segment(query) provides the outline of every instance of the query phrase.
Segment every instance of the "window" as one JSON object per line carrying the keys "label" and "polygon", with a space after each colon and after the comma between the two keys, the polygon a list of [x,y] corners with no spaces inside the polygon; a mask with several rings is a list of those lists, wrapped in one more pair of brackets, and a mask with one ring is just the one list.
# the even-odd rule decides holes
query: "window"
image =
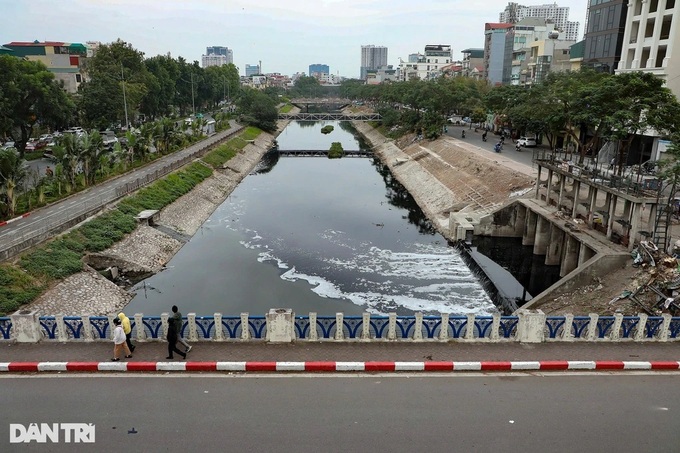
{"label": "window", "polygon": [[660,39],[668,39],[670,34],[670,30],[672,21],[672,16],[670,15],[666,15],[668,16],[664,16],[661,29],[660,35]]}
{"label": "window", "polygon": [[675,6],[675,0],[666,0],[666,9],[673,9]]}
{"label": "window", "polygon": [[667,50],[666,46],[659,46],[657,52],[657,56],[655,64],[656,69],[657,68],[661,68],[663,67],[663,63],[666,56]]}
{"label": "window", "polygon": [[83,82],[82,81],[82,77],[81,74],[77,73],[76,75],[75,73],[76,78],[76,82],[79,83]]}
{"label": "window", "polygon": [[651,0],[650,3],[649,12],[652,13],[656,12],[658,9],[658,0]]}
{"label": "window", "polygon": [[611,30],[614,26],[616,8],[615,6],[611,6],[607,8],[607,19],[606,28]]}

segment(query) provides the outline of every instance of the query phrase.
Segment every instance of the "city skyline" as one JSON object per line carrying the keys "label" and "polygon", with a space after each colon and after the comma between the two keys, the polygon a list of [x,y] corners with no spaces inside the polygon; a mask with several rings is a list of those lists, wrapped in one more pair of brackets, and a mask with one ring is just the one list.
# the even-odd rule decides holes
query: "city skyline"
{"label": "city skyline", "polygon": [[[11,0],[0,0],[0,8],[9,19],[0,33],[3,42],[22,41],[112,42],[119,38],[129,43],[149,57],[170,52],[172,56],[200,62],[207,46],[220,45],[233,50],[234,62],[243,76],[246,65],[261,61],[265,72],[277,72],[288,75],[307,71],[309,65],[322,61],[330,66],[330,73],[357,79],[360,74],[362,45],[373,44],[389,48],[388,64],[397,66],[400,58],[406,60],[409,54],[419,51],[429,44],[451,44],[453,60],[462,59],[461,51],[467,48],[482,48],[484,41],[484,23],[498,21],[498,15],[508,4],[508,0],[491,0],[485,3],[483,11],[473,3],[456,0],[426,0],[417,4],[402,0],[386,3],[373,0],[287,0],[285,5],[277,0],[263,0],[255,4],[242,0],[232,0],[226,5],[218,0],[206,0],[188,3],[175,0],[119,0],[103,3],[86,0],[65,0],[55,9],[51,1],[15,2]],[[557,3],[570,8],[569,20],[580,22],[579,39],[583,38],[587,0]],[[522,3],[536,6],[544,1]]]}

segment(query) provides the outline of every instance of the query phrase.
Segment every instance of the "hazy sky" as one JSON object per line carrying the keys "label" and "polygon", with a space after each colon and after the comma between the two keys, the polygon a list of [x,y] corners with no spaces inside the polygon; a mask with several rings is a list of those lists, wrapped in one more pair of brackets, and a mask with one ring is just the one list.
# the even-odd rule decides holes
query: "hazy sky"
{"label": "hazy sky", "polygon": [[[426,44],[448,44],[452,46],[454,59],[460,59],[462,49],[483,47],[484,22],[498,22],[498,14],[507,6],[508,0],[217,0],[0,0],[0,14],[3,18],[0,33],[0,42],[44,40],[72,42],[99,41],[106,44],[119,38],[130,43],[148,57],[170,52],[173,57],[182,56],[190,61],[199,61],[207,46],[220,45],[233,49],[235,64],[243,75],[247,64],[257,64],[261,59],[263,72],[278,72],[289,75],[298,72],[308,72],[309,64],[320,63],[329,65],[331,72],[350,77],[359,77],[361,45],[372,44],[388,47],[388,64],[398,65],[400,57],[406,60],[409,53],[422,52]],[[570,21],[580,21],[580,35],[582,39],[587,0],[571,0],[557,4],[570,7]],[[532,2],[517,2],[525,5],[552,3],[545,0]]]}

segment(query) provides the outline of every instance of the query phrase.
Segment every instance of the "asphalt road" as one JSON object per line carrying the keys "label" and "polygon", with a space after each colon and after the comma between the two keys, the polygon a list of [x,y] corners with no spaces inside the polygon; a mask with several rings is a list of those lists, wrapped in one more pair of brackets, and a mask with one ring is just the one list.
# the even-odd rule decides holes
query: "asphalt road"
{"label": "asphalt road", "polygon": [[[678,374],[520,375],[468,375],[460,376],[370,375],[334,376],[304,375],[262,376],[221,375],[182,377],[153,375],[49,376],[2,377],[0,451],[185,451],[330,452],[417,452],[421,451],[478,452],[502,451],[533,452],[593,451],[598,452],[676,452],[680,444]],[[18,445],[9,443],[9,423],[95,423],[95,444],[65,444],[40,444]]]}
{"label": "asphalt road", "polygon": [[[495,144],[500,141],[500,136],[494,135],[492,131],[487,134],[487,141],[483,143],[482,139],[483,129],[479,129],[478,132],[474,132],[474,127],[452,125],[448,125],[446,135],[458,139],[462,141],[479,147],[489,152],[490,154],[497,155],[493,149]],[[514,144],[510,138],[506,137],[504,146],[501,154],[505,157],[532,167],[533,165],[533,151],[541,148],[521,148],[521,151],[517,151]],[[462,139],[462,131],[465,129],[466,137]]]}

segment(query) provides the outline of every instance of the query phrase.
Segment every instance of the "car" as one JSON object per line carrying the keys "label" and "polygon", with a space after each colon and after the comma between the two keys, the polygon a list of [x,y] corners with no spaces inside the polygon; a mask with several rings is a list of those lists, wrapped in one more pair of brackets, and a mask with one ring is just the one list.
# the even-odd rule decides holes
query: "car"
{"label": "car", "polygon": [[3,149],[15,148],[15,142],[11,141],[8,141],[4,143],[0,149],[5,150]]}
{"label": "car", "polygon": [[37,139],[30,139],[27,143],[25,147],[25,151],[30,152],[36,151],[41,149],[47,146],[48,145],[44,142]]}
{"label": "car", "polygon": [[536,147],[537,145],[536,139],[535,137],[531,137],[521,136],[517,141],[518,144],[523,147]]}

